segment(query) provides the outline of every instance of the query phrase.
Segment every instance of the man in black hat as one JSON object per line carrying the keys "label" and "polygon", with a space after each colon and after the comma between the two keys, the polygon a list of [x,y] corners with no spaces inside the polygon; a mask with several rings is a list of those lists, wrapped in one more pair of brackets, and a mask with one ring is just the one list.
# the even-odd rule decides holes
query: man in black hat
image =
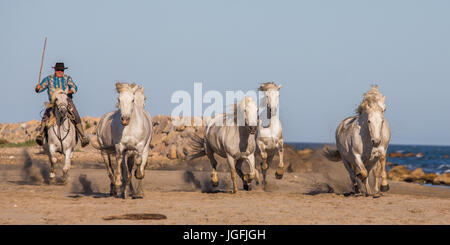
{"label": "man in black hat", "polygon": [[[54,67],[55,73],[44,78],[41,83],[37,84],[35,90],[38,94],[46,90],[47,90],[49,99],[50,102],[53,94],[56,89],[61,89],[68,94],[68,104],[69,112],[73,115],[75,127],[81,142],[82,148],[89,144],[89,138],[85,136],[80,116],[79,115],[72,100],[72,95],[77,92],[77,87],[70,76],[64,74],[64,70],[67,69],[62,62],[58,62]],[[36,139],[37,144],[43,146],[43,141],[45,134],[46,124],[50,116],[51,108],[47,108],[42,119],[41,124],[40,131]]]}

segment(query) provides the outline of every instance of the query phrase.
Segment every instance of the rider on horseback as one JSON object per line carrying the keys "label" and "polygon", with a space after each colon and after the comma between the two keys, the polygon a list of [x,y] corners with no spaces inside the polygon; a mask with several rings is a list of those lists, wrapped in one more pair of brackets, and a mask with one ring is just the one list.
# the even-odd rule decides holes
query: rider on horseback
{"label": "rider on horseback", "polygon": [[[61,89],[68,94],[69,111],[72,115],[73,121],[75,125],[79,138],[80,138],[82,147],[84,147],[89,144],[89,138],[85,136],[80,116],[79,115],[72,100],[72,95],[77,92],[77,87],[70,76],[64,74],[64,70],[68,68],[64,66],[64,63],[56,63],[54,67],[55,73],[44,78],[40,84],[37,84],[35,89],[36,93],[40,93],[47,90],[49,99],[51,102],[52,95],[55,89]],[[36,138],[36,143],[42,146],[46,128],[47,123],[50,117],[51,107],[48,107],[46,110],[42,119],[39,133]]]}

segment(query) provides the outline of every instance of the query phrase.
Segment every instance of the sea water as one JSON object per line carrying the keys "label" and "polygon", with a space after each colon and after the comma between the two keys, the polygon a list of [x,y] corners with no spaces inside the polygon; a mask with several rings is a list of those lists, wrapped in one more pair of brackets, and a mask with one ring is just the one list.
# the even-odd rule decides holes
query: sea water
{"label": "sea water", "polygon": [[[435,173],[440,174],[446,172],[450,172],[450,146],[410,145],[397,145],[393,144],[388,147],[388,154],[392,152],[403,153],[414,153],[414,156],[408,157],[388,157],[387,161],[392,163],[391,167],[386,167],[389,169],[394,166],[401,165],[405,166],[408,170],[413,170],[417,168],[422,168],[425,173]],[[326,143],[310,143],[296,142],[294,143],[286,143],[294,146],[298,150],[308,148],[316,150],[317,149],[321,149]],[[419,153],[423,153],[423,157],[415,156]],[[334,145],[329,143],[328,145]]]}

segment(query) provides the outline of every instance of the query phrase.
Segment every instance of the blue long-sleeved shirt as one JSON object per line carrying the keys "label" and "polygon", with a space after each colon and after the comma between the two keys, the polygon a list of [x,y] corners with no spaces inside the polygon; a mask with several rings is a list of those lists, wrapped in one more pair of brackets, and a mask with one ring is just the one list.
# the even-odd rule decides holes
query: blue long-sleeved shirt
{"label": "blue long-sleeved shirt", "polygon": [[40,93],[46,90],[47,90],[49,100],[51,100],[52,95],[55,90],[57,89],[61,89],[66,92],[71,91],[72,91],[74,95],[77,91],[77,87],[70,76],[66,75],[60,78],[56,77],[54,74],[48,76],[44,78],[40,84],[41,86],[41,90],[37,92]]}

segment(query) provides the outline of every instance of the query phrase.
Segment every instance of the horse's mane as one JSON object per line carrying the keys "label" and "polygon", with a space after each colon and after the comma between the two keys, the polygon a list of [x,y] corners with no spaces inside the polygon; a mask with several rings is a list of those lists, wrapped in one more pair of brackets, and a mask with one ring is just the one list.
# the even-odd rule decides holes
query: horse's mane
{"label": "horse's mane", "polygon": [[139,86],[134,83],[132,84],[117,82],[116,85],[116,89],[118,93],[121,93],[127,91],[134,92],[136,88],[137,87]]}
{"label": "horse's mane", "polygon": [[140,101],[138,102],[140,106],[144,107],[145,105],[146,97],[144,93],[144,87],[142,86],[140,86],[134,83],[130,84],[129,83],[125,83],[117,82],[116,85],[116,89],[119,94],[126,91],[134,93],[134,95],[138,94],[143,96],[143,101]]}
{"label": "horse's mane", "polygon": [[363,101],[360,104],[357,109],[357,113],[360,115],[364,112],[362,111],[367,111],[371,109],[377,109],[383,111],[384,111],[386,107],[385,102],[385,96],[382,95],[379,90],[378,85],[372,85],[370,90],[366,93],[365,93],[363,97]]}
{"label": "horse's mane", "polygon": [[235,103],[228,106],[230,112],[224,113],[225,118],[233,118],[235,123],[237,122],[238,114],[239,111],[244,111],[248,103],[250,103],[253,101],[254,101],[252,97],[248,96],[247,96],[238,103]]}
{"label": "horse's mane", "polygon": [[142,101],[138,101],[139,104],[137,104],[143,107],[145,106],[146,97],[144,91],[144,87],[142,86],[138,86],[137,90],[136,88],[135,97],[138,94],[142,96],[143,98],[143,100]]}
{"label": "horse's mane", "polygon": [[281,88],[278,86],[273,82],[265,82],[267,83],[262,83],[258,89],[260,91],[279,90]]}
{"label": "horse's mane", "polygon": [[[53,110],[55,109],[56,95],[60,93],[65,93],[63,89],[58,88],[53,91],[50,102],[46,103],[46,108],[53,108]],[[48,121],[46,123],[46,127],[50,127],[56,124],[56,120],[55,113],[54,111],[51,111],[49,117]]]}
{"label": "horse's mane", "polygon": [[56,99],[56,95],[62,92],[65,93],[62,89],[58,88],[54,90],[51,97],[50,104],[50,105],[54,105]]}

